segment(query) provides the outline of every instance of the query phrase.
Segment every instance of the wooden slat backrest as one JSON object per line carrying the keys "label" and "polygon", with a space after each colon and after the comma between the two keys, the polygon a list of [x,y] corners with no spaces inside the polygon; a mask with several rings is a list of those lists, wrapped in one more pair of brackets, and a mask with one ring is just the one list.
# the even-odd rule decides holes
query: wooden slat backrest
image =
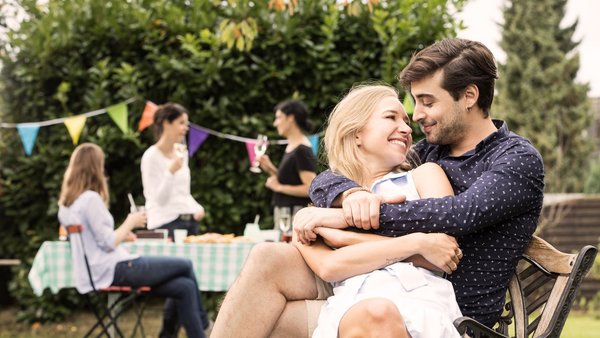
{"label": "wooden slat backrest", "polygon": [[[594,258],[596,249],[588,247],[583,248],[579,254],[568,254],[560,251],[539,237],[533,236],[509,285],[509,291],[510,299],[507,305],[508,313],[504,314],[503,319],[504,325],[503,334],[508,334],[505,329],[507,324],[514,323],[514,333],[516,337],[543,337],[552,336],[551,332],[560,332],[566,316],[572,304],[573,296],[583,275],[575,279],[574,273],[585,274],[591,265],[580,261],[585,257],[579,257],[592,250]],[[561,316],[557,316],[561,311],[565,313]],[[560,328],[556,329],[557,324]]]}
{"label": "wooden slat backrest", "polygon": [[507,303],[505,304],[504,311],[498,325],[493,330],[468,317],[461,317],[454,322],[459,332],[465,336],[470,335],[474,337],[514,337],[518,338],[535,337],[559,337],[582,280],[592,266],[598,250],[595,246],[586,246],[581,249],[578,254],[569,254],[561,252],[545,241],[535,235],[520,260],[508,287]]}

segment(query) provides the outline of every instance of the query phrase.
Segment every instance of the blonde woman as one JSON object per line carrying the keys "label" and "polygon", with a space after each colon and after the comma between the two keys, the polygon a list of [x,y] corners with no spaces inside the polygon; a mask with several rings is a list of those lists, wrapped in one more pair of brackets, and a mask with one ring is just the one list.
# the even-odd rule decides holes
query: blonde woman
{"label": "blonde woman", "polygon": [[[78,146],[73,152],[64,176],[59,199],[59,209],[58,218],[62,225],[79,224],[83,225],[82,238],[89,263],[93,281],[96,288],[104,288],[112,285],[119,286],[151,286],[152,294],[175,299],[180,320],[189,337],[205,337],[203,329],[209,326],[207,314],[202,305],[191,261],[187,259],[176,257],[150,257],[131,254],[119,245],[131,234],[134,228],[143,227],[147,217],[143,211],[130,214],[118,228],[114,228],[114,220],[108,209],[109,196],[107,184],[104,174],[104,153],[98,145],[85,143]],[[80,293],[86,293],[92,290],[83,257],[75,257],[73,263],[76,287]],[[75,250],[82,250],[76,240],[71,244]]]}
{"label": "blonde woman", "polygon": [[[440,276],[442,272],[452,273],[457,267],[456,252],[460,252],[453,237],[442,234],[427,234],[417,233],[394,238],[388,238],[333,229],[347,226],[340,223],[339,210],[311,208],[311,212],[299,212],[294,223],[296,232],[301,233],[305,244],[307,238],[316,239],[311,245],[304,245],[295,240],[296,246],[311,269],[324,281],[332,282],[333,294],[322,307],[314,337],[360,336],[385,337],[458,337],[458,332],[454,329],[453,320],[461,316],[451,283]],[[412,142],[409,118],[398,99],[398,93],[391,87],[383,85],[364,85],[355,87],[336,106],[330,116],[324,139],[330,169],[353,180],[374,193],[388,196],[404,194],[408,200],[452,195],[452,189],[442,169],[435,164],[428,163],[411,170],[407,160]],[[382,325],[375,320],[373,309],[384,309],[392,307],[396,317]],[[358,235],[373,241],[348,246]],[[337,247],[344,246],[333,251],[324,243]],[[431,270],[416,266],[427,266]]]}

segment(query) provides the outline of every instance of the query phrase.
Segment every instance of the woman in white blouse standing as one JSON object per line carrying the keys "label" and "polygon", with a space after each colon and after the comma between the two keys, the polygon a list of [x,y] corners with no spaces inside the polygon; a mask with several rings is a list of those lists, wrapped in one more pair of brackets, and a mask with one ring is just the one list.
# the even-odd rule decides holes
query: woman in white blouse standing
{"label": "woman in white blouse standing", "polygon": [[[146,150],[141,161],[141,170],[148,229],[163,229],[168,230],[168,237],[174,238],[174,229],[186,229],[189,235],[197,235],[199,230],[199,222],[205,215],[204,209],[193,197],[190,190],[191,178],[188,162],[187,149],[179,149],[189,129],[188,111],[181,105],[174,103],[167,103],[160,106],[153,117],[153,125],[157,142]],[[168,298],[165,303],[165,309],[163,317],[163,326],[160,337],[176,337],[180,326],[176,304],[172,298]]]}
{"label": "woman in white blouse standing", "polygon": [[192,196],[190,191],[191,177],[188,161],[187,149],[176,149],[185,138],[189,129],[188,124],[189,123],[187,110],[181,105],[174,103],[168,103],[159,107],[154,116],[154,125],[157,142],[146,150],[141,161],[141,169],[144,195],[148,220],[147,229],[166,229],[169,233],[169,237],[173,238],[174,229],[186,229],[189,235],[198,235],[198,223],[205,215],[204,209]]}

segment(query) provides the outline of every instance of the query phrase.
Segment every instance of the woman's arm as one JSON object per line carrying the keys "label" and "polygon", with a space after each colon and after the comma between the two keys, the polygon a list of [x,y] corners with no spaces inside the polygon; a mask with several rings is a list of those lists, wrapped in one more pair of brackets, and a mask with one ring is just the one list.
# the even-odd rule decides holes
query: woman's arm
{"label": "woman's arm", "polygon": [[[174,179],[174,173],[170,169],[166,169],[160,164],[166,160],[158,157],[156,152],[150,153],[146,152],[142,158],[141,165],[141,170],[144,195],[147,201],[149,200],[162,206],[168,202],[170,197]],[[173,161],[182,161],[180,167],[183,166],[183,159],[179,158]]]}
{"label": "woman's arm", "polygon": [[85,223],[87,227],[86,231],[90,232],[99,248],[105,251],[111,251],[127,238],[128,234],[136,227],[142,227],[146,221],[146,217],[145,212],[138,212],[129,214],[126,220],[119,228],[115,230],[113,218],[99,194],[95,192],[84,192],[85,203],[82,209]]}
{"label": "woman's arm", "polygon": [[303,184],[297,185],[288,185],[280,184],[276,176],[270,176],[265,185],[272,190],[281,193],[292,196],[303,197],[308,197],[308,191],[312,180],[316,177],[316,173],[309,171],[300,171],[299,176]]}
{"label": "woman's arm", "polygon": [[[319,227],[317,230],[319,236],[328,247],[335,249],[360,243],[372,241],[381,241],[391,238],[385,236],[369,233],[360,233],[352,231],[343,230],[324,227]],[[411,262],[416,266],[425,268],[434,271],[443,271],[440,267],[436,266],[428,261],[421,255],[417,254],[409,257],[404,261]]]}
{"label": "woman's arm", "polygon": [[415,233],[409,235],[377,241],[366,242],[333,250],[324,244],[320,239],[309,246],[301,244],[296,239],[293,242],[311,269],[322,279],[329,282],[339,281],[359,274],[366,273],[397,262],[402,261],[416,254],[423,254],[437,266],[447,273],[451,273],[455,260],[455,252],[458,247],[456,241],[451,237],[441,234],[429,234]]}
{"label": "woman's arm", "polygon": [[257,159],[259,163],[261,168],[271,176],[276,175],[277,175],[278,169],[271,161],[269,156],[265,154],[261,156]]}
{"label": "woman's arm", "polygon": [[143,227],[146,222],[146,213],[143,211],[139,211],[141,212],[130,213],[122,224],[115,231],[114,246],[116,247],[121,243],[129,238],[129,236],[133,229]]}

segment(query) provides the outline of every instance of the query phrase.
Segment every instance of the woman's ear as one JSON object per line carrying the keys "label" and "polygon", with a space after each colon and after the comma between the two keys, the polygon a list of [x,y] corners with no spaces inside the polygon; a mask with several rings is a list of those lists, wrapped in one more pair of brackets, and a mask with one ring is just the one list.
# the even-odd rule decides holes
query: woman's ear
{"label": "woman's ear", "polygon": [[355,143],[357,146],[361,146],[362,145],[362,141],[360,135],[357,133],[355,136]]}

